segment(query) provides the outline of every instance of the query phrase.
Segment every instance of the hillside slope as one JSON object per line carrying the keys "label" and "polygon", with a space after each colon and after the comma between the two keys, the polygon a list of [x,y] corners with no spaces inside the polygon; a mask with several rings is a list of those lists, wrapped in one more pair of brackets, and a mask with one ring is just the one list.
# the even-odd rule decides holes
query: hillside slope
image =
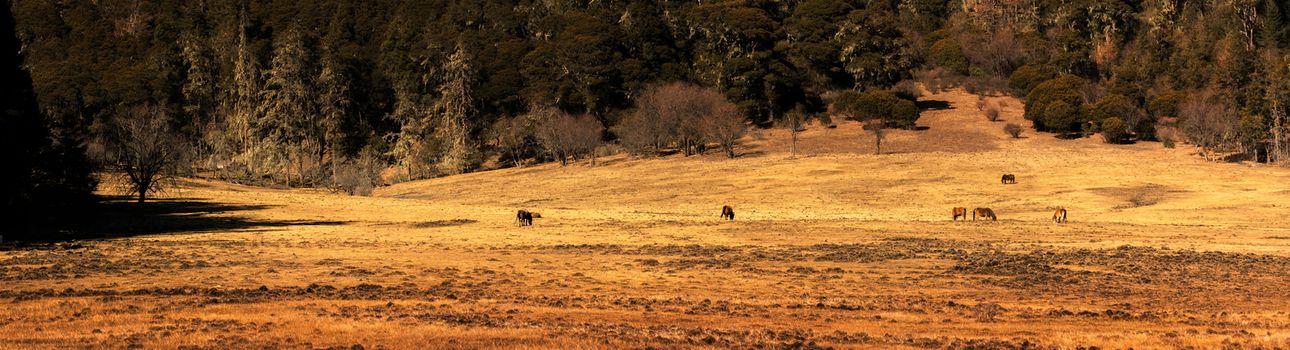
{"label": "hillside slope", "polygon": [[[1271,224],[1290,211],[1290,171],[1278,168],[1206,162],[1190,153],[1190,148],[1166,149],[1154,141],[1122,146],[1102,144],[1097,137],[1066,141],[1028,129],[1021,139],[1010,139],[1000,129],[1008,122],[1029,125],[1021,116],[1021,101],[1006,97],[1002,122],[989,122],[973,107],[977,97],[958,90],[924,97],[928,100],[948,102],[949,108],[925,111],[919,123],[926,131],[894,130],[884,144],[883,155],[873,155],[872,136],[864,134],[856,122],[841,122],[835,130],[812,125],[800,136],[798,157],[788,155],[787,133],[782,130],[763,131],[745,138],[739,159],[726,159],[717,154],[639,159],[620,156],[603,160],[600,166],[547,164],[527,168],[498,170],[395,185],[378,190],[377,196],[420,199],[437,203],[497,208],[498,213],[523,208],[554,214],[548,219],[601,218],[620,220],[713,220],[723,204],[733,205],[746,220],[852,219],[890,221],[947,221],[952,207],[992,207],[1004,221],[1046,222],[1054,207],[1067,207],[1075,224],[1116,223],[1198,225],[1214,228]],[[1000,174],[1016,173],[1019,184],[1000,185]]]}

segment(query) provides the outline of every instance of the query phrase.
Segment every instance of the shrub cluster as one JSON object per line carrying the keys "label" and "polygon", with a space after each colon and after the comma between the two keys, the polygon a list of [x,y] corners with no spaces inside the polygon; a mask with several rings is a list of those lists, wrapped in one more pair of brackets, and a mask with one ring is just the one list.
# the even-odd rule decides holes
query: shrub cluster
{"label": "shrub cluster", "polygon": [[1026,119],[1032,121],[1036,130],[1061,133],[1069,133],[1082,131],[1084,99],[1080,91],[1084,84],[1083,79],[1070,75],[1063,75],[1044,82],[1035,87],[1027,96],[1024,115]]}
{"label": "shrub cluster", "polygon": [[882,90],[872,90],[867,92],[847,91],[840,94],[834,106],[836,112],[846,115],[851,119],[858,120],[864,120],[879,119],[892,126],[907,129],[915,127],[919,116],[919,111],[914,101],[900,98],[893,92]]}

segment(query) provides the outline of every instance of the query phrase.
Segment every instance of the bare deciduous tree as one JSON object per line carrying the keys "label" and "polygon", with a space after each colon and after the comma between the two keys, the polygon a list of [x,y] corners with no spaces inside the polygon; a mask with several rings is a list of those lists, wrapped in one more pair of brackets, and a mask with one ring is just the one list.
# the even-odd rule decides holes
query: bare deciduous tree
{"label": "bare deciduous tree", "polygon": [[529,115],[536,120],[536,136],[551,157],[557,160],[563,165],[567,165],[569,160],[578,158],[583,155],[589,155],[593,166],[596,162],[595,149],[602,137],[604,128],[599,120],[589,115],[571,115],[552,107],[532,107]]}
{"label": "bare deciduous tree", "polygon": [[1025,62],[1026,57],[1022,53],[1012,28],[992,28],[984,32],[974,32],[961,34],[958,41],[964,43],[964,53],[974,66],[981,67],[986,73],[996,76],[1005,76]]}
{"label": "bare deciduous tree", "polygon": [[717,104],[702,120],[702,128],[704,133],[711,139],[717,142],[729,158],[735,158],[736,154],[734,148],[738,140],[746,133],[747,127],[745,123],[745,118],[735,105],[728,102]]}
{"label": "bare deciduous tree", "polygon": [[1183,132],[1187,141],[1198,147],[1201,155],[1208,160],[1212,160],[1216,152],[1220,152],[1236,138],[1236,128],[1239,118],[1236,112],[1232,107],[1214,100],[1212,93],[1201,93],[1191,97],[1180,106],[1179,111]]}
{"label": "bare deciduous tree", "polygon": [[804,115],[795,111],[785,115],[784,119],[785,127],[790,133],[790,155],[795,156],[796,154],[796,144],[804,122]]}
{"label": "bare deciduous tree", "polygon": [[662,148],[674,144],[683,153],[688,156],[701,152],[704,144],[714,138],[703,125],[705,118],[720,113],[725,113],[732,104],[716,90],[683,83],[672,83],[648,87],[637,96],[635,100],[637,109],[620,124],[616,131],[628,148],[638,152],[651,149],[656,153]]}
{"label": "bare deciduous tree", "polygon": [[534,136],[534,121],[524,116],[512,118],[499,118],[490,128],[490,133],[493,138],[495,145],[505,156],[510,158],[513,166],[518,167],[523,166],[523,161],[532,146],[531,138]]}
{"label": "bare deciduous tree", "polygon": [[864,123],[863,129],[874,135],[875,147],[875,154],[881,154],[881,145],[882,141],[885,137],[885,124],[883,120],[879,119],[870,119],[863,122]]}
{"label": "bare deciduous tree", "polygon": [[665,94],[661,92],[659,87],[652,87],[638,95],[635,100],[637,109],[618,124],[615,130],[624,146],[636,153],[651,153],[657,155],[675,139],[677,119],[663,108]]}
{"label": "bare deciduous tree", "polygon": [[179,172],[187,154],[185,141],[170,127],[170,120],[163,109],[153,106],[139,106],[130,109],[103,125],[92,151],[108,167],[123,177],[127,194],[137,196],[137,202],[142,203],[146,200],[148,194],[164,190],[168,184]]}

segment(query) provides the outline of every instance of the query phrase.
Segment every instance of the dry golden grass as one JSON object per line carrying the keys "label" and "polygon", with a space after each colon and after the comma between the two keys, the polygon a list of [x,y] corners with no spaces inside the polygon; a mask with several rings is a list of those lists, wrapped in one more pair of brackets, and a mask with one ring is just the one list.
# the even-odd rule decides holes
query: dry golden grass
{"label": "dry golden grass", "polygon": [[[380,188],[374,197],[351,197],[318,191],[261,189],[193,179],[149,210],[161,216],[111,215],[123,223],[103,228],[118,238],[0,251],[0,348],[351,348],[603,348],[680,347],[993,348],[1046,347],[1159,348],[1290,348],[1290,222],[1290,170],[1247,165],[1206,163],[1183,149],[1163,149],[1156,142],[1111,147],[1092,140],[1060,140],[1028,130],[1024,139],[1011,140],[1000,129],[1005,122],[1021,122],[1019,101],[1008,100],[1001,122],[988,122],[973,106],[977,97],[954,91],[927,97],[946,102],[950,108],[925,112],[921,131],[893,131],[881,155],[872,155],[872,143],[855,122],[840,122],[836,130],[812,126],[801,137],[798,157],[789,157],[782,129],[748,137],[737,160],[716,155],[646,159],[613,156],[596,167],[547,165],[470,174]],[[950,222],[951,207],[993,207],[1000,222]],[[522,207],[543,214],[534,227],[515,227],[514,212]],[[1048,219],[1056,206],[1070,209],[1070,223],[1058,226]],[[738,221],[719,221],[721,205],[734,205]],[[1002,173],[1017,174],[1018,185],[999,184]]]}

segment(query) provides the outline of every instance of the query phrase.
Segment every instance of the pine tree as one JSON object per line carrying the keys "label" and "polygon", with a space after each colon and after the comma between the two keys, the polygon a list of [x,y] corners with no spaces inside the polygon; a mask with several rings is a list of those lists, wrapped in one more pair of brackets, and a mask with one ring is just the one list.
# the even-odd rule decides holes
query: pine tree
{"label": "pine tree", "polygon": [[308,142],[316,139],[318,132],[317,110],[313,88],[313,78],[315,74],[311,69],[308,55],[299,30],[291,29],[276,38],[273,58],[263,92],[263,112],[258,126],[265,143],[272,146],[278,153],[288,186],[292,186],[292,167],[302,168],[301,150],[306,147]]}
{"label": "pine tree", "polygon": [[464,45],[460,41],[444,65],[444,73],[443,84],[439,87],[440,96],[437,107],[438,121],[436,136],[444,145],[444,153],[440,160],[439,166],[441,171],[447,174],[456,174],[469,170],[475,158],[474,147],[470,142],[470,128],[468,123],[475,111],[472,97],[473,75],[470,61]]}
{"label": "pine tree", "polygon": [[407,178],[418,178],[428,175],[431,169],[427,168],[436,158],[435,145],[429,137],[429,132],[433,130],[433,124],[429,122],[429,109],[426,105],[426,85],[432,78],[437,76],[438,65],[429,65],[429,60],[424,58],[415,47],[419,39],[411,28],[411,23],[400,16],[395,16],[386,31],[380,49],[380,62],[382,71],[389,77],[389,87],[392,92],[390,118],[398,128],[389,136],[393,144],[389,153]]}
{"label": "pine tree", "polygon": [[[185,80],[181,89],[183,100],[182,110],[184,115],[188,117],[188,125],[192,125],[196,129],[189,132],[194,139],[198,139],[207,132],[204,128],[208,126],[219,97],[216,92],[217,76],[214,60],[209,49],[198,36],[187,36],[182,43],[182,54],[186,69]],[[205,156],[204,150],[198,149],[199,157]]]}
{"label": "pine tree", "polygon": [[334,182],[337,172],[337,163],[339,162],[340,142],[346,135],[344,127],[352,106],[352,101],[350,97],[350,86],[351,82],[344,65],[334,48],[330,48],[323,55],[320,74],[318,80],[318,86],[321,91],[319,109],[323,131],[321,143],[331,155],[331,171]]}
{"label": "pine tree", "polygon": [[83,148],[71,136],[76,135],[75,130],[57,132],[38,107],[30,74],[23,68],[24,60],[14,28],[14,21],[8,1],[4,1],[0,10],[0,86],[4,86],[4,93],[0,95],[0,146],[0,206],[0,233],[12,238],[39,238],[34,236],[21,237],[41,231],[53,232],[82,217],[86,213],[79,210],[90,204],[96,184]]}
{"label": "pine tree", "polygon": [[233,57],[233,75],[231,79],[232,91],[227,94],[225,110],[229,112],[223,123],[227,134],[224,139],[215,141],[221,143],[215,147],[233,158],[235,162],[246,166],[251,175],[258,175],[257,147],[258,143],[254,128],[260,112],[258,106],[261,100],[261,75],[259,63],[253,52],[248,32],[247,16],[243,11],[236,25],[237,35],[235,53]]}

